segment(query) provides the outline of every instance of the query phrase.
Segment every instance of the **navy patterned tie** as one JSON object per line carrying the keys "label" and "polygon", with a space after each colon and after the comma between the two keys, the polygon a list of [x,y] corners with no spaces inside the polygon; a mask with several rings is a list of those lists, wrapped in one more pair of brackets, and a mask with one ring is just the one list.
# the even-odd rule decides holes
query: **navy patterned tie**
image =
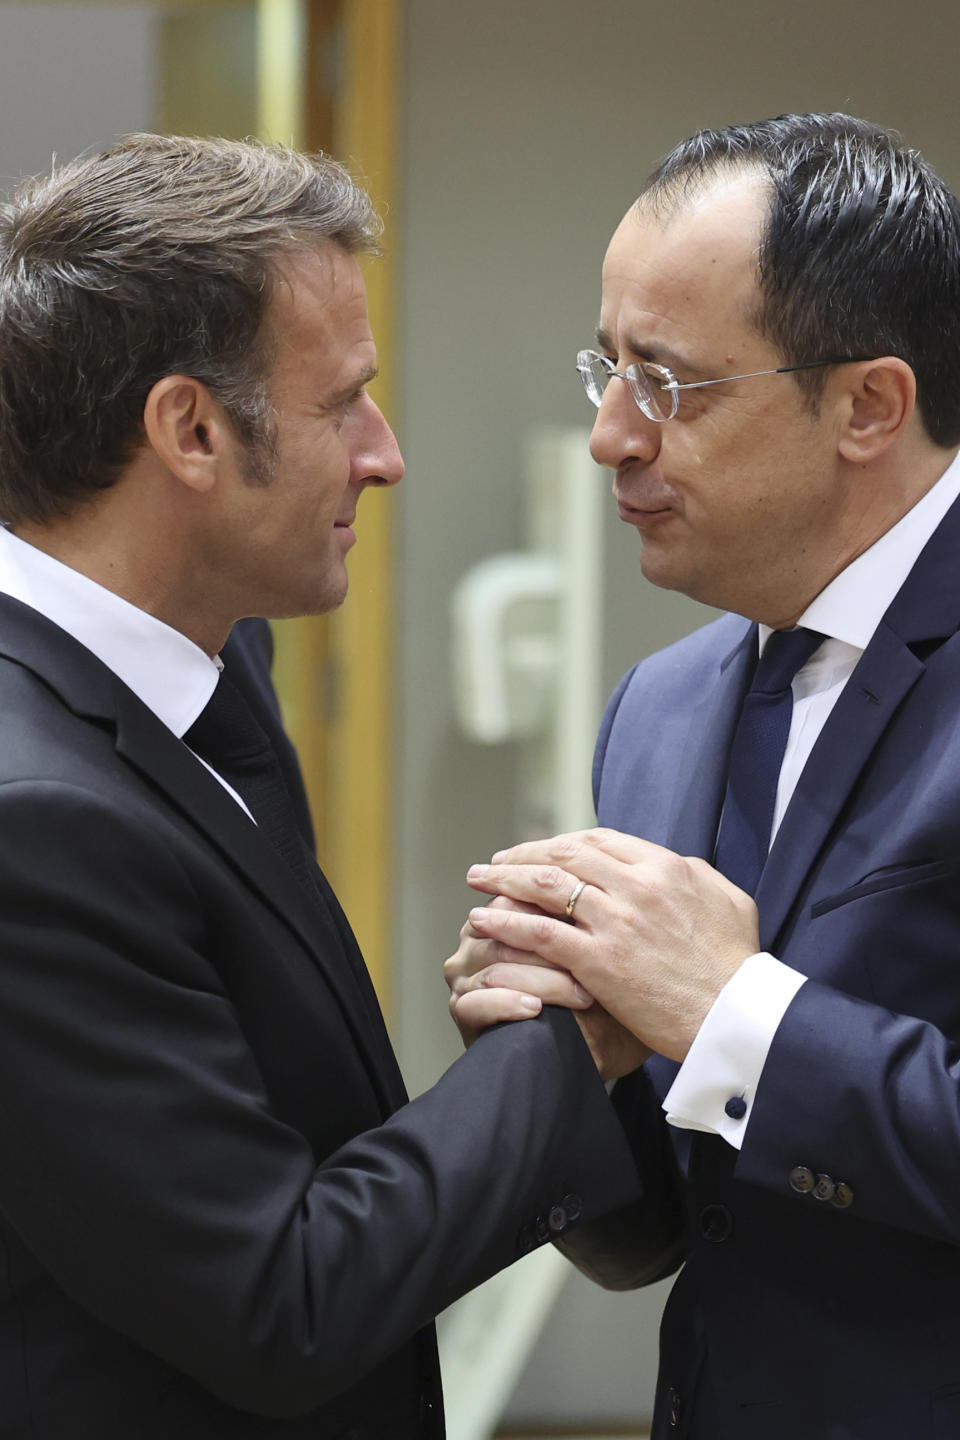
{"label": "navy patterned tie", "polygon": [[779,776],[789,734],[793,704],[791,681],[824,640],[823,634],[802,628],[774,631],[769,637],[745,697],[730,752],[727,787],[714,860],[718,869],[737,886],[754,896],[769,850]]}

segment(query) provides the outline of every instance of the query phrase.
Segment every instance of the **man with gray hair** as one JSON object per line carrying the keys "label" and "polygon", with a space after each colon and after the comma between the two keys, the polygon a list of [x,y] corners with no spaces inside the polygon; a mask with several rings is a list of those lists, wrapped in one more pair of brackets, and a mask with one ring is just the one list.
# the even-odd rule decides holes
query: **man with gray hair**
{"label": "man with gray hair", "polygon": [[14,1440],[141,1440],[293,1437],[423,1440],[443,1434],[432,1315],[530,1247],[635,1195],[637,1174],[588,1050],[566,1014],[490,1034],[417,1101],[407,1103],[373,991],[345,917],[313,860],[289,772],[277,758],[278,724],[252,672],[217,657],[240,618],[318,614],[342,603],[361,493],[398,482],[404,469],[394,436],[366,389],[377,368],[357,253],[374,248],[378,225],[365,195],[334,161],[252,144],[139,136],[20,187],[0,220],[0,515],[0,727],[0,1432]]}
{"label": "man with gray hair", "polygon": [[454,1011],[469,1037],[482,1022],[510,1017],[518,990],[583,1007],[566,970],[601,1004],[580,1012],[609,1076],[623,1076],[613,1098],[637,1149],[646,1193],[638,1207],[564,1239],[563,1247],[603,1284],[624,1288],[681,1270],[664,1312],[655,1440],[956,1440],[960,1435],[960,886],[960,205],[944,183],[900,138],[861,119],[799,114],[695,135],[665,158],[607,247],[596,343],[576,363],[597,415],[590,448],[612,472],[620,517],[639,534],[644,575],[731,613],[629,672],[602,720],[593,776],[601,830],[513,848],[473,873],[475,887],[503,898],[473,913],[450,971]]}

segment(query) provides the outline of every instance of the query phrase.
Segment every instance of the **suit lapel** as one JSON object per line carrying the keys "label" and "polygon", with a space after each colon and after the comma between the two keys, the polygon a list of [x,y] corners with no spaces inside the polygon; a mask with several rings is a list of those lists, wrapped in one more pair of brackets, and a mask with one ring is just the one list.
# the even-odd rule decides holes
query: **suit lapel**
{"label": "suit lapel", "polygon": [[763,870],[756,896],[761,921],[760,938],[762,949],[775,950],[777,938],[808,873],[869,758],[903,699],[926,669],[899,637],[882,623],[839,698],[801,774]]}
{"label": "suit lapel", "polygon": [[318,966],[341,1009],[358,1050],[363,1056],[386,1114],[405,1099],[399,1072],[369,980],[361,984],[360,970],[366,973],[345,920],[326,890],[315,906],[274,847],[204,766],[96,656],[45,617],[9,597],[0,595],[0,653],[25,666],[51,686],[78,717],[116,729],[116,753],[168,799],[189,824],[203,833],[253,892],[288,927]]}
{"label": "suit lapel", "polygon": [[357,1047],[364,1056],[385,1112],[390,1113],[404,1098],[399,1072],[362,959],[351,954],[348,942],[330,909],[328,889],[313,904],[294,874],[261,830],[247,818],[219,783],[124,685],[116,680],[117,752],[164,792],[190,823],[201,829],[252,890],[292,930],[320,968],[343,1013]]}
{"label": "suit lapel", "polygon": [[687,779],[666,843],[679,854],[699,856],[712,862],[725,790],[728,756],[741,705],[757,656],[757,626],[744,622],[746,629],[741,639],[719,662],[715,685],[705,685],[696,704],[684,745],[682,765]]}
{"label": "suit lapel", "polygon": [[925,654],[956,632],[960,619],[956,558],[960,537],[960,505],[957,501],[934,533],[885,615],[831,713],[803,771],[773,845],[756,896],[761,918],[761,945],[768,950],[774,946],[808,874],[859,777],[902,702],[925,673]]}
{"label": "suit lapel", "polygon": [[[315,850],[315,839],[308,801],[295,750],[284,730],[277,702],[268,678],[273,650],[270,628],[267,621],[253,619],[237,623],[221,654],[227,674],[242,693],[269,739],[279,763],[304,838],[311,855]],[[351,968],[382,1058],[384,1077],[390,1076],[389,1099],[391,1109],[399,1108],[407,1098],[373,984],[349,922],[319,866],[315,864],[313,871],[319,900],[331,925],[339,935],[345,958]]]}

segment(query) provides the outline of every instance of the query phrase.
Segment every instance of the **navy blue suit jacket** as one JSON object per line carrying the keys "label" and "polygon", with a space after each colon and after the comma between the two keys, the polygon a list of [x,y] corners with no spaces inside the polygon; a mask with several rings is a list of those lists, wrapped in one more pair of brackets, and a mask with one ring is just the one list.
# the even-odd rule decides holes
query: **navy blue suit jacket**
{"label": "navy blue suit jacket", "polygon": [[[658,1057],[620,1087],[617,1101],[648,1175],[648,1199],[614,1244],[596,1243],[592,1269],[607,1284],[641,1283],[687,1260],[665,1313],[655,1435],[710,1440],[942,1440],[960,1436],[960,635],[960,506],[955,506],[935,533],[879,627],[814,746],[773,846],[758,893],[762,946],[809,977],[788,1009],[770,1050],[740,1153],[717,1138],[666,1127],[659,1105],[678,1067]],[[711,860],[723,795],[727,753],[756,646],[756,627],[729,615],[643,663],[626,677],[609,703],[596,750],[595,789],[599,822]],[[839,1209],[828,1185],[798,1193],[789,1181],[796,1166],[849,1186],[853,1203]]]}

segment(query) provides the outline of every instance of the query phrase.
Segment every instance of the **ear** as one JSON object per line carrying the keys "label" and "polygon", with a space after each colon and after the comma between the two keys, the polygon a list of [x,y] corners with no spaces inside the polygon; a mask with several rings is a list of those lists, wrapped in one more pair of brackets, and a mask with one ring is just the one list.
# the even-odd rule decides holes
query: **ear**
{"label": "ear", "polygon": [[897,357],[883,357],[872,361],[843,367],[844,378],[848,387],[844,396],[846,413],[838,443],[840,454],[851,463],[862,465],[873,461],[898,440],[905,431],[916,408],[916,381],[912,367]]}
{"label": "ear", "polygon": [[236,442],[224,412],[201,381],[183,375],[164,376],[151,389],[146,400],[143,419],[148,443],[164,465],[178,479],[197,492],[208,492],[215,484],[218,468]]}

